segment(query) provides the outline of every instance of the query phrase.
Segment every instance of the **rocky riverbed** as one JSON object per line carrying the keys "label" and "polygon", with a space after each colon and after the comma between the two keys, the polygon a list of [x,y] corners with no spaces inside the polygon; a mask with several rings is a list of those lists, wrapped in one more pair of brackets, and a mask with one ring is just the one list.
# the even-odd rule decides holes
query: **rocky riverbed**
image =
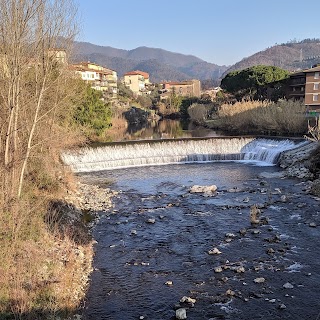
{"label": "rocky riverbed", "polygon": [[[320,265],[317,258],[320,252],[315,240],[319,238],[320,214],[320,199],[309,194],[312,182],[283,178],[283,170],[267,168],[256,168],[253,175],[245,165],[239,172],[239,165],[227,164],[222,167],[201,165],[194,173],[195,165],[186,166],[186,173],[175,166],[170,174],[165,168],[142,168],[123,171],[122,176],[111,176],[118,180],[110,187],[120,193],[113,194],[113,206],[98,215],[100,219],[94,229],[93,236],[97,242],[95,246],[96,256],[83,319],[185,319],[186,315],[189,319],[316,319],[320,311],[317,292],[320,287]],[[81,179],[88,184],[98,185],[107,178],[102,173],[94,177],[84,174]],[[222,174],[228,176],[227,182]],[[204,176],[199,179],[200,171]],[[189,177],[181,180],[188,173]]]}

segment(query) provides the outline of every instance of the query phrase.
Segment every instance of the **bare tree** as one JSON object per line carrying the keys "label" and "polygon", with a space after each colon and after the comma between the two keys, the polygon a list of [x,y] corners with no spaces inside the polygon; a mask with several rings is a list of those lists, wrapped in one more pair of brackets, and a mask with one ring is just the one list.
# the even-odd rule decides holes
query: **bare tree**
{"label": "bare tree", "polygon": [[61,102],[65,78],[67,71],[65,65],[66,56],[69,51],[76,33],[76,8],[71,0],[1,0],[0,5],[0,101],[1,109],[0,132],[0,167],[2,180],[3,202],[8,207],[17,199],[21,198],[25,177],[29,162],[34,150],[43,144],[51,133],[50,124],[55,114],[55,110]]}

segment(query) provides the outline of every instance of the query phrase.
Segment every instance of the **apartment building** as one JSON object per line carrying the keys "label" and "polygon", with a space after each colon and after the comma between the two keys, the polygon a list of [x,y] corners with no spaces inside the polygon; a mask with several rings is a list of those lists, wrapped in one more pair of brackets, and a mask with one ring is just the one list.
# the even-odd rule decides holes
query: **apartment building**
{"label": "apartment building", "polygon": [[199,80],[190,80],[179,82],[165,82],[161,83],[162,87],[162,91],[164,94],[174,92],[175,94],[187,97],[200,97],[201,95],[201,84]]}
{"label": "apartment building", "polygon": [[148,93],[148,87],[151,83],[150,82],[149,74],[145,72],[138,70],[133,70],[135,71],[131,71],[124,74],[124,83],[129,89],[135,93],[135,94],[140,95],[144,93]]}
{"label": "apartment building", "polygon": [[309,110],[319,110],[320,112],[320,65],[304,71],[306,80],[305,87],[305,103],[307,107],[308,105]]}
{"label": "apartment building", "polygon": [[117,88],[117,72],[111,69],[106,68],[97,64],[90,62],[79,62],[81,63],[74,64],[69,67],[81,76],[82,80],[90,84],[92,88],[102,91],[107,92],[113,96],[116,96],[118,91]]}
{"label": "apartment building", "polygon": [[320,111],[320,65],[316,65],[312,67],[312,68],[295,73],[290,76],[289,87],[287,97],[296,100],[304,101],[305,104],[310,111]]}

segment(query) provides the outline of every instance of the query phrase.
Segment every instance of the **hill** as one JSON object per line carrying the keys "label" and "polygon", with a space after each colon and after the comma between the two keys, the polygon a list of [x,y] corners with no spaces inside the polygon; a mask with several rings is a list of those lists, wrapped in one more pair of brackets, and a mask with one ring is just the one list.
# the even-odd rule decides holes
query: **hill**
{"label": "hill", "polygon": [[210,79],[217,79],[228,68],[225,66],[219,66],[215,64],[209,63],[199,58],[192,55],[186,55],[172,52],[157,48],[141,47],[131,50],[118,49],[107,46],[100,46],[85,42],[75,42],[74,53],[72,59],[74,63],[82,60],[91,61],[100,64],[117,71],[120,78],[127,71],[138,69],[148,72],[152,82],[159,82],[165,80],[171,80],[178,81],[196,78],[201,80]]}
{"label": "hill", "polygon": [[294,71],[309,68],[313,65],[320,62],[320,39],[306,39],[302,41],[291,41],[287,43],[272,46],[249,57],[243,59],[226,70],[223,76],[225,76],[229,71],[240,70],[257,65],[263,65],[276,66],[289,71]]}

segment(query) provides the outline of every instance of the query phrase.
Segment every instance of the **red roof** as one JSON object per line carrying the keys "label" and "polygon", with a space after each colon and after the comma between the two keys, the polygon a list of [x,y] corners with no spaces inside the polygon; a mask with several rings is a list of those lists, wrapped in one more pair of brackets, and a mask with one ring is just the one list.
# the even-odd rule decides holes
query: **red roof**
{"label": "red roof", "polygon": [[145,72],[138,70],[134,70],[136,71],[131,71],[124,74],[127,75],[140,75],[144,77],[146,79],[150,78],[149,77],[149,74]]}

